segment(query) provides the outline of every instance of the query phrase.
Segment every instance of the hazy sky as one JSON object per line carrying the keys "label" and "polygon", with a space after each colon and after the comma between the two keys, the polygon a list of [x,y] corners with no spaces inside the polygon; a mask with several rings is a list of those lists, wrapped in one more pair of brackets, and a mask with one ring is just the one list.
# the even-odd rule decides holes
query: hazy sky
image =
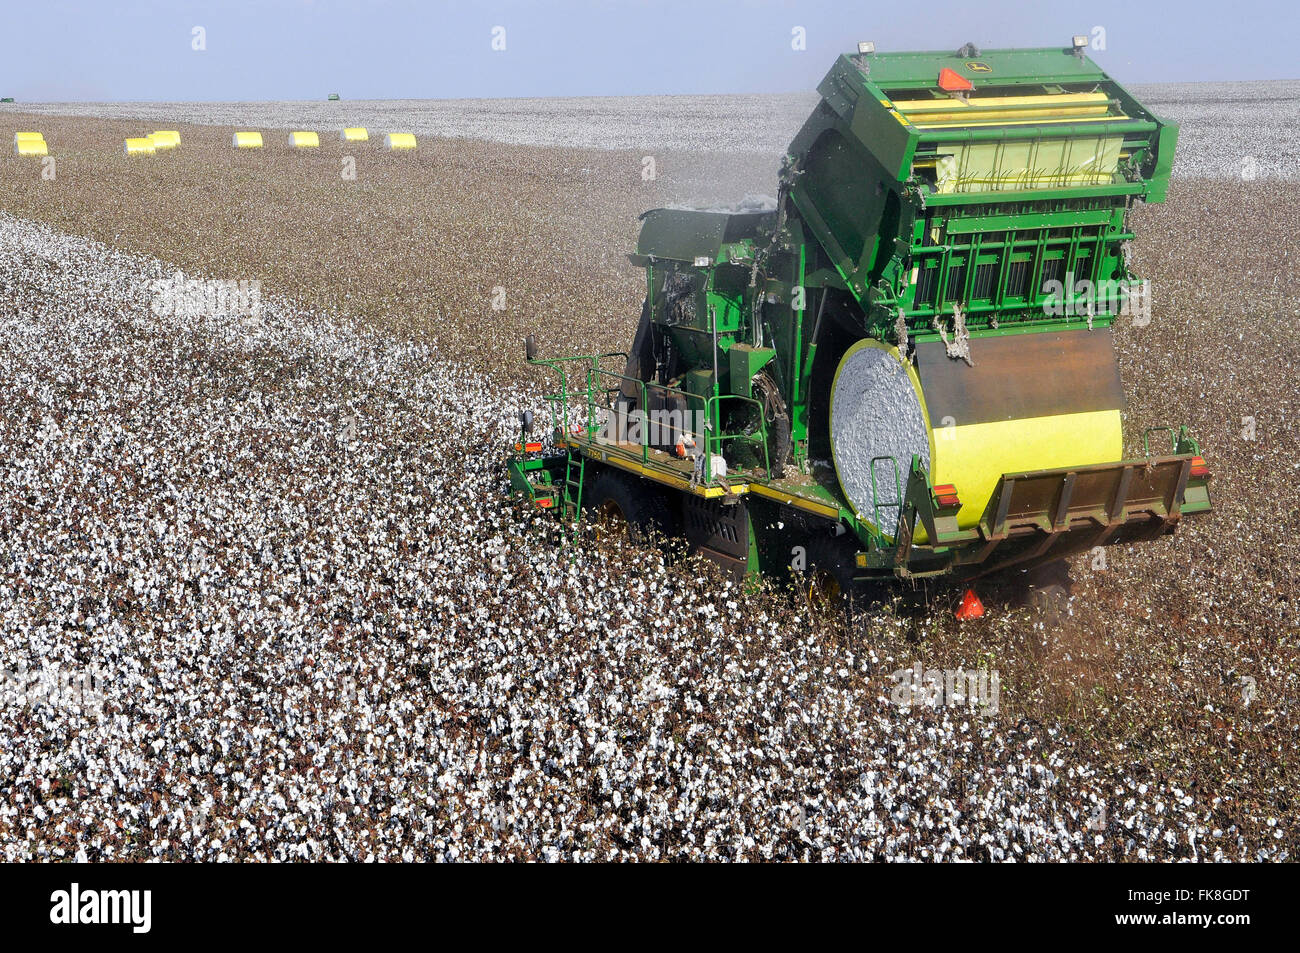
{"label": "hazy sky", "polygon": [[[1090,54],[1124,83],[1300,77],[1298,0],[1189,0],[1168,4],[1128,0],[1092,0],[1087,4],[1001,0],[858,2],[847,0],[503,0],[457,2],[394,0],[4,0],[0,94],[26,100],[250,100],[319,99],[334,91],[349,99],[759,92],[812,90],[836,54],[852,49],[859,39],[873,39],[880,50],[954,49],[969,40],[983,47],[1064,45],[1074,33],[1094,34],[1106,44]],[[505,50],[493,50],[495,27],[504,27]],[[195,27],[201,27],[206,49],[196,50]],[[796,28],[802,28],[805,48],[795,50]]]}

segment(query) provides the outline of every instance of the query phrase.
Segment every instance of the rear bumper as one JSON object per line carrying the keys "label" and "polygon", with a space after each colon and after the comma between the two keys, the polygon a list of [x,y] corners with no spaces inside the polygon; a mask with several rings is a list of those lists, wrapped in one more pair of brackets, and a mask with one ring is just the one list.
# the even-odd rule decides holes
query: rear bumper
{"label": "rear bumper", "polygon": [[989,573],[1013,565],[1027,566],[1102,545],[1153,539],[1173,532],[1183,516],[1211,510],[1207,477],[1191,479],[1194,453],[1083,467],[1005,475],[992,496],[979,525],[981,540],[971,551],[969,560]]}
{"label": "rear bumper", "polygon": [[[1173,532],[1183,517],[1211,510],[1207,474],[1193,475],[1195,452],[1093,465],[1005,474],[1000,479],[976,527],[958,529],[955,516],[946,518],[922,507],[913,507],[901,524],[893,561],[898,576],[964,568],[969,574],[981,576],[1014,566],[1025,569],[1099,546],[1153,539]],[[927,542],[914,543],[917,534]]]}

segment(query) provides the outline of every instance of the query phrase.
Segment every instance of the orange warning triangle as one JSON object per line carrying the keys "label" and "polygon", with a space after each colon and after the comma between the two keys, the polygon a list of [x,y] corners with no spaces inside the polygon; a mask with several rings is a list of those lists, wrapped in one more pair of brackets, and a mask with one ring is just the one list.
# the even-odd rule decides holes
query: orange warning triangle
{"label": "orange warning triangle", "polygon": [[981,601],[972,589],[968,589],[965,594],[960,605],[955,614],[957,619],[964,620],[982,618],[985,610]]}
{"label": "orange warning triangle", "polygon": [[939,74],[938,85],[941,90],[948,92],[963,92],[973,89],[973,85],[969,80],[947,67],[943,67]]}

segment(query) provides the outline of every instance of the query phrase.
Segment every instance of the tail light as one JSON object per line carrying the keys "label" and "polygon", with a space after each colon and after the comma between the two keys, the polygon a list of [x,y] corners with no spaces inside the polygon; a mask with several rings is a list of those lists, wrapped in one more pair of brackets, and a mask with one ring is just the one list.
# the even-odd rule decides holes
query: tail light
{"label": "tail light", "polygon": [[1192,457],[1190,472],[1190,477],[1194,479],[1205,479],[1209,477],[1209,472],[1207,464],[1200,455]]}
{"label": "tail light", "polygon": [[541,452],[543,448],[542,444],[539,442],[531,442],[523,444],[517,443],[514,446],[516,452]]}
{"label": "tail light", "polygon": [[959,507],[961,504],[955,486],[950,484],[938,485],[933,488],[933,493],[939,507],[944,508]]}

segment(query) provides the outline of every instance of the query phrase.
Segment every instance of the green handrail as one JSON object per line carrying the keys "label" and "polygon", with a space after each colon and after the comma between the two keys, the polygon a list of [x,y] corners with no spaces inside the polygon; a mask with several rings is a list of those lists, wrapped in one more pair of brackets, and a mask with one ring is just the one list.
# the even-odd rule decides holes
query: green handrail
{"label": "green handrail", "polygon": [[[640,399],[638,407],[644,412],[648,406],[648,394],[652,389],[667,394],[681,395],[689,406],[690,397],[696,396],[680,388],[654,382],[648,382],[623,374],[598,368],[590,368],[588,372],[589,381],[594,376],[598,382],[601,378],[611,378],[621,382],[633,383],[638,387]],[[649,447],[648,436],[643,427],[641,443],[643,464],[649,461]],[[588,412],[589,421],[594,418],[594,397],[589,401]],[[590,397],[597,390],[604,390],[598,386],[593,388],[589,382],[588,391]],[[589,440],[594,439],[596,429],[589,426]],[[605,391],[607,393],[622,392],[622,386]],[[684,430],[693,437],[698,436],[694,431]],[[611,412],[614,410],[613,406],[600,408]]]}
{"label": "green handrail", "polygon": [[899,468],[896,458],[890,455],[874,456],[869,465],[872,484],[874,525],[878,535],[883,536],[887,535],[881,527],[879,512],[880,507],[876,475],[876,462],[881,461],[890,461],[893,467],[895,480],[896,502],[883,504],[887,507],[891,506],[895,507],[900,518],[902,511],[902,487]]}
{"label": "green handrail", "polygon": [[560,381],[560,390],[556,393],[546,394],[542,397],[550,406],[553,431],[562,431],[567,428],[570,393],[567,365],[577,362],[586,362],[588,400],[589,406],[591,401],[590,384],[590,372],[592,368],[597,368],[601,360],[608,358],[621,358],[626,362],[627,352],[605,352],[600,354],[538,359],[532,359],[527,362],[533,365],[550,368],[558,374]]}
{"label": "green handrail", "polygon": [[729,434],[720,431],[712,436],[706,436],[706,448],[705,477],[708,482],[712,480],[711,465],[712,455],[715,448],[720,455],[723,442],[737,439],[749,442],[760,441],[763,450],[764,470],[770,480],[771,476],[770,456],[768,448],[764,405],[755,399],[733,394],[720,394],[710,397],[706,402],[706,419],[719,421],[720,429],[720,414],[711,413],[722,400],[733,400],[751,404],[758,410],[759,436],[741,433]]}
{"label": "green handrail", "polygon": [[[705,419],[720,429],[720,405],[723,400],[738,401],[754,406],[759,424],[757,434],[716,432],[700,434],[690,428],[681,428],[682,433],[704,447],[703,478],[708,484],[713,481],[712,458],[715,453],[721,455],[724,442],[738,440],[762,446],[764,472],[770,480],[772,474],[764,405],[754,398],[731,394],[721,394],[704,397],[670,385],[646,381],[600,367],[600,361],[607,358],[627,358],[626,352],[609,352],[600,354],[533,360],[528,363],[550,368],[559,375],[560,391],[543,396],[551,410],[553,431],[567,433],[570,403],[579,394],[570,386],[569,365],[580,362],[584,365],[586,418],[583,428],[587,445],[594,445],[599,427],[596,423],[597,393],[621,393],[625,383],[635,384],[640,398],[638,409],[647,412],[649,391],[680,396],[688,409],[691,402],[703,399]],[[641,428],[641,463],[648,464],[650,447],[647,429]],[[606,380],[619,381],[621,386],[606,390],[601,384]],[[615,407],[601,405],[599,409],[613,413]]]}
{"label": "green handrail", "polygon": [[1168,426],[1159,426],[1145,429],[1143,437],[1144,456],[1150,456],[1149,441],[1150,436],[1154,433],[1165,432],[1169,433],[1171,444],[1171,452],[1176,452],[1177,440],[1174,429]]}

